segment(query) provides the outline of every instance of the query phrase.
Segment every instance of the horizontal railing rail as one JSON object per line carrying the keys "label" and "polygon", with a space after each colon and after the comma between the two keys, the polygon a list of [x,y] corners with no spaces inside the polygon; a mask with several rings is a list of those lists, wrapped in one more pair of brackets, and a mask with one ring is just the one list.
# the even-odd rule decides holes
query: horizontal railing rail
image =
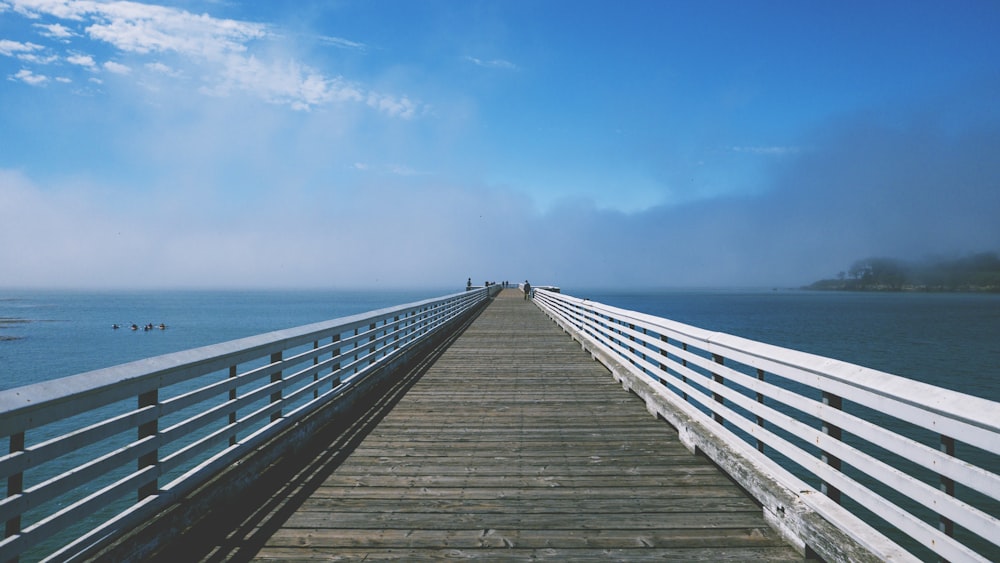
{"label": "horizontal railing rail", "polygon": [[0,547],[0,562],[19,558],[67,560],[138,524],[308,414],[336,400],[360,380],[442,329],[453,326],[498,290],[485,288],[170,354],[0,392],[0,435],[9,439],[9,451],[0,458],[0,477],[7,481],[7,496],[0,501],[0,520],[7,526]]}
{"label": "horizontal railing rail", "polygon": [[[625,371],[650,385],[650,399],[670,406],[656,412],[679,428],[682,440],[689,440],[694,425],[725,443],[721,446],[699,446],[720,465],[736,468],[730,473],[739,483],[744,466],[762,466],[800,501],[873,552],[876,558],[940,558],[952,561],[996,559],[1000,553],[1000,403],[941,388],[861,366],[693,327],[661,318],[548,291],[536,291],[535,303],[614,371]],[[784,512],[784,507],[768,507],[764,501],[764,509]],[[734,454],[739,461],[721,459]],[[752,493],[754,486],[741,482]]]}

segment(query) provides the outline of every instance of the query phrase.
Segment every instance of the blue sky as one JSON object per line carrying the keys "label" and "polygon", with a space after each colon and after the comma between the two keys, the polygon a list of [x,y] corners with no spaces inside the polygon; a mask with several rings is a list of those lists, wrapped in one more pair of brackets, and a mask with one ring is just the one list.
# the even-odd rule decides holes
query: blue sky
{"label": "blue sky", "polygon": [[56,0],[0,0],[0,287],[318,287],[462,286],[465,279],[524,280],[568,287],[798,285],[845,270],[853,260],[874,255],[917,257],[1000,250],[1000,5],[994,2],[839,2],[301,1],[292,3],[183,0],[157,3]]}

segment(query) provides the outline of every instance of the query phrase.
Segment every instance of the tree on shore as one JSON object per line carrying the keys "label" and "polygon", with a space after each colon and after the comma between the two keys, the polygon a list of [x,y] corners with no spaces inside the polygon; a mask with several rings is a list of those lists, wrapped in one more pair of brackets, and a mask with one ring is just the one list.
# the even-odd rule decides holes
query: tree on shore
{"label": "tree on shore", "polygon": [[890,291],[913,290],[936,291],[987,291],[1000,292],[1000,257],[994,252],[984,252],[957,258],[931,258],[916,262],[882,257],[867,258],[855,261],[846,272],[840,272],[836,279],[821,280],[806,287],[814,289],[869,291]]}

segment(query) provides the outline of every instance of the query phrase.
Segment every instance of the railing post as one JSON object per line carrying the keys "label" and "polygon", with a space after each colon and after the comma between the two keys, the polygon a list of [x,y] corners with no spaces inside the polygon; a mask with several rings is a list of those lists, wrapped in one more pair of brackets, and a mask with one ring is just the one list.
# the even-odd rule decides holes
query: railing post
{"label": "railing post", "polygon": [[[627,347],[630,355],[629,362],[636,367],[637,363],[633,358],[635,351],[634,347],[630,343]],[[628,340],[632,343],[634,343],[635,339],[631,332],[628,336]],[[629,331],[634,331],[634,324],[629,323],[626,326],[631,330]]]}
{"label": "railing post", "polygon": [[[319,395],[319,389],[320,388],[316,387],[313,392],[314,399],[317,399]],[[313,364],[314,366],[318,365],[319,361],[319,357],[317,354],[313,359]],[[317,382],[319,378],[319,373],[317,370],[313,375],[313,381]],[[315,350],[319,348],[319,340],[313,341],[313,349]]]}
{"label": "railing post", "polygon": [[[765,445],[763,441],[757,438],[756,443],[756,447],[759,452],[764,453],[765,451]],[[763,416],[757,414],[756,419],[756,424],[763,429],[765,425],[765,420]],[[763,382],[765,378],[765,373],[763,369],[757,368],[757,377],[759,381]],[[764,395],[760,392],[756,392],[756,401],[760,404],[764,405]]]}
{"label": "railing post", "polygon": [[[7,480],[7,497],[12,497],[23,493],[23,472],[19,472],[9,476]],[[25,451],[25,436],[24,432],[18,432],[10,435],[9,440],[9,453],[12,454]],[[21,533],[21,516],[19,515],[11,518],[6,521],[5,532],[5,537],[9,537]]]}
{"label": "railing post", "polygon": [[[228,422],[230,426],[235,427],[238,419],[238,414],[235,406],[228,416]],[[229,401],[235,404],[238,397],[237,389],[234,387],[229,391],[228,395]],[[232,365],[229,369],[229,378],[234,380],[237,376],[237,365]],[[237,441],[237,436],[235,432],[229,436],[229,445],[232,446],[236,445]]]}
{"label": "railing post", "polygon": [[369,339],[370,345],[368,349],[369,357],[367,366],[371,366],[376,360],[375,355],[376,347],[375,343],[377,336],[376,329],[377,323],[371,323],[369,326],[369,331],[372,333]]}
{"label": "railing post", "polygon": [[[270,403],[276,403],[281,402],[283,394],[280,389],[270,394]],[[281,351],[270,354],[270,362],[273,364],[279,363],[283,360],[283,355]],[[280,369],[271,373],[270,381],[273,383],[282,381],[282,372]],[[282,411],[280,409],[271,414],[270,421],[273,422],[279,420],[282,416]]]}
{"label": "railing post", "polygon": [[[358,373],[358,368],[357,364],[358,356],[357,350],[359,346],[358,342],[359,341],[355,340],[353,347],[354,352],[353,361],[354,366],[353,371],[354,374]],[[354,336],[359,336],[359,328],[354,328]]]}
{"label": "railing post", "polygon": [[[682,391],[682,397],[684,401],[688,401],[688,396],[686,391]],[[687,351],[688,347],[686,342],[682,342],[682,350]],[[686,375],[682,375],[681,378],[683,383],[687,383],[688,380]],[[687,360],[682,358],[682,366],[687,368]]]}
{"label": "railing post", "polygon": [[410,331],[411,331],[410,327],[412,322],[411,320],[412,312],[408,310],[403,316],[401,326],[401,337],[403,341],[403,345],[407,344],[409,340]]}
{"label": "railing post", "polygon": [[[338,347],[332,349],[331,355],[331,359],[338,358],[341,354],[342,349]],[[337,377],[331,377],[331,389],[337,387],[341,381],[339,374]],[[341,363],[339,362],[332,363],[331,374],[335,373],[341,368]],[[338,333],[332,337],[331,344],[341,341],[341,334]]]}
{"label": "railing post", "polygon": [[[941,434],[940,439],[940,451],[950,456],[955,456],[955,439]],[[955,496],[955,484],[954,480],[943,475],[939,475],[940,490],[946,494],[953,497]],[[952,520],[944,516],[939,516],[939,530],[951,538],[954,534],[954,524]]]}
{"label": "railing post", "polygon": [[[157,435],[158,429],[158,417],[151,421],[138,426],[138,438],[140,441],[146,438]],[[138,395],[138,407],[140,410],[147,407],[155,406],[158,401],[158,390],[155,389]],[[139,470],[158,464],[158,448],[146,454],[139,456],[137,464]],[[155,479],[140,486],[138,490],[138,500],[141,500],[148,496],[156,494],[158,487],[158,480]]]}
{"label": "railing post", "polygon": [[[721,385],[725,385],[725,379],[720,375],[713,372],[712,377],[715,382]],[[714,401],[720,404],[724,404],[724,396],[714,391],[713,392],[713,397]],[[725,418],[720,414],[713,411],[713,419],[720,424],[725,424]],[[713,354],[713,361],[720,365],[724,365],[724,359],[721,355]]]}
{"label": "railing post", "polygon": [[[669,345],[669,341],[667,337],[663,335],[660,335],[660,341],[663,343],[660,347],[660,353],[664,358],[668,358],[668,353],[667,348]],[[666,364],[661,362],[658,367],[665,372],[669,369]],[[666,380],[661,378],[657,378],[660,384],[665,384]]]}
{"label": "railing post", "polygon": [[394,333],[393,342],[394,343],[393,347],[394,351],[399,349],[399,344],[398,342],[400,338],[399,331],[400,333],[399,315],[395,315],[393,321],[393,329],[392,329]]}
{"label": "railing post", "polygon": [[[842,410],[842,398],[837,395],[824,391],[822,395],[823,404],[838,410]],[[825,481],[821,481],[821,491],[839,505],[841,501],[841,491],[830,485]],[[823,420],[822,423],[822,431],[834,439],[838,441],[842,439],[842,433],[841,428]],[[822,461],[837,471],[841,471],[841,460],[834,456],[824,450],[820,452]]]}
{"label": "railing post", "polygon": [[[647,346],[645,339],[642,343],[642,347],[643,351],[639,354],[642,360],[645,361],[648,359],[646,354]],[[648,336],[647,328],[641,328],[643,336]]]}

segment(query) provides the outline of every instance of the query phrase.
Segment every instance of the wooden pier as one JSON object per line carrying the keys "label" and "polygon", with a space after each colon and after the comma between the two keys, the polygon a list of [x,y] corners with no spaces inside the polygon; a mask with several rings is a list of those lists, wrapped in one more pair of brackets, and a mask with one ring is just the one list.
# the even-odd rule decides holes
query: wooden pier
{"label": "wooden pier", "polygon": [[195,555],[203,560],[279,560],[283,561],[464,558],[468,559],[639,560],[803,560],[765,522],[760,508],[709,461],[684,449],[669,425],[651,416],[640,399],[622,389],[605,370],[516,290],[505,290],[445,349],[392,392],[364,418],[258,508],[232,507],[244,517],[222,537],[191,537],[161,556]]}

